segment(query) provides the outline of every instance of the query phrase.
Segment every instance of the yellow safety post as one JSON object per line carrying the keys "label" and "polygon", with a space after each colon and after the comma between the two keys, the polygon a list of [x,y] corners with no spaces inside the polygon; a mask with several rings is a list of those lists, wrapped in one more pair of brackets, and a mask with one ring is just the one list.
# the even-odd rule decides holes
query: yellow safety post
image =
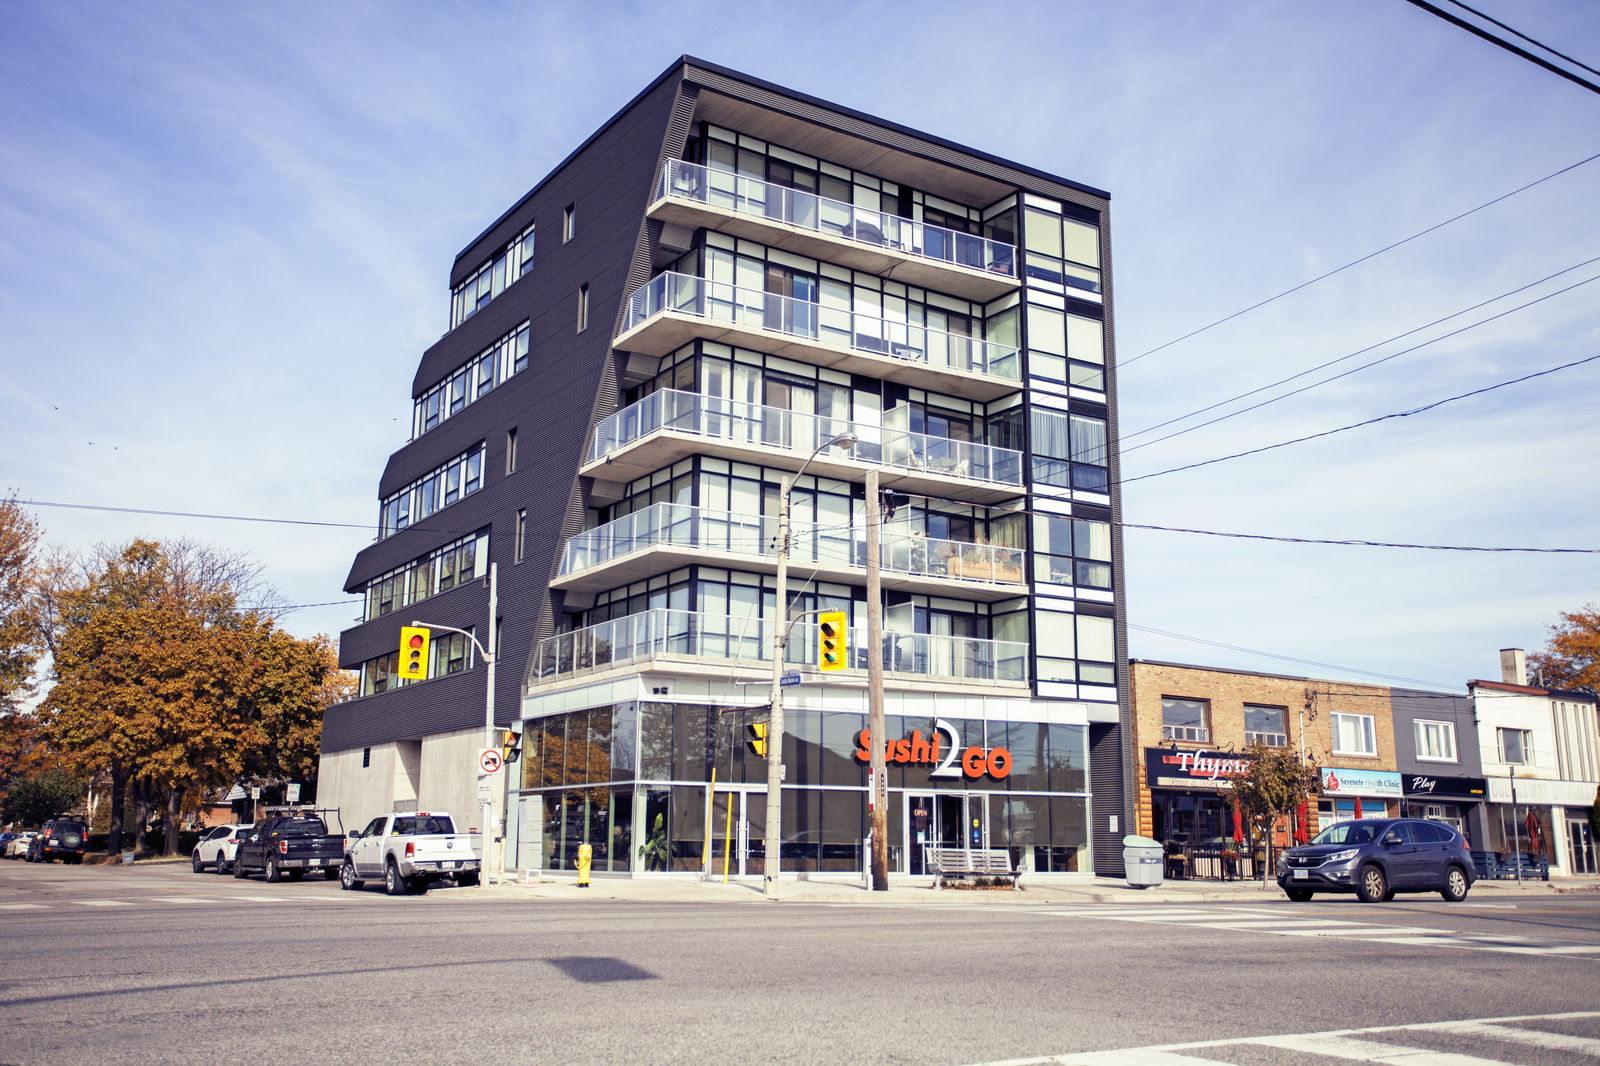
{"label": "yellow safety post", "polygon": [[729,879],[729,869],[731,854],[731,832],[733,813],[733,806],[732,793],[730,793],[727,803],[727,809],[725,821],[724,850],[723,876],[725,885]]}
{"label": "yellow safety post", "polygon": [[590,874],[592,862],[592,846],[586,842],[579,846],[577,853],[577,887],[590,887]]}

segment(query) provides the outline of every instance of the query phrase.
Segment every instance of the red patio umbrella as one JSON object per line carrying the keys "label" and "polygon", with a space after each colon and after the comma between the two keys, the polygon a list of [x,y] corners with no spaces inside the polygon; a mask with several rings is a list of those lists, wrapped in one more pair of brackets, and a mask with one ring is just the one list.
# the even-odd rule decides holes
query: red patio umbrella
{"label": "red patio umbrella", "polygon": [[1307,821],[1308,817],[1307,802],[1303,799],[1298,805],[1294,836],[1295,843],[1302,845],[1308,842]]}
{"label": "red patio umbrella", "polygon": [[1239,805],[1236,803],[1232,805],[1233,821],[1233,839],[1235,843],[1243,843],[1245,838],[1242,823],[1242,813]]}
{"label": "red patio umbrella", "polygon": [[1544,845],[1541,825],[1536,813],[1530,809],[1527,814],[1525,821],[1525,825],[1529,838],[1529,854],[1538,855],[1543,852]]}
{"label": "red patio umbrella", "polygon": [[1359,819],[1363,818],[1363,806],[1360,797],[1356,797],[1354,801],[1354,812],[1353,816],[1355,819]]}

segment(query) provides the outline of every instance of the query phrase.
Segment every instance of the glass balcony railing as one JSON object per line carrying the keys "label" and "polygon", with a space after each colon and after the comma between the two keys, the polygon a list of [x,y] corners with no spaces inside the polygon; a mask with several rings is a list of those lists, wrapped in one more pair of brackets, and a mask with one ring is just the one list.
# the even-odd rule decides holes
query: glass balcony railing
{"label": "glass balcony railing", "polygon": [[1013,245],[844,203],[804,191],[684,161],[669,160],[664,170],[656,196],[686,200],[788,225],[867,246],[883,248],[935,262],[987,272],[1009,278],[1016,277],[1016,253]]}
{"label": "glass balcony railing", "polygon": [[855,434],[858,442],[848,454],[856,460],[904,471],[928,472],[940,477],[971,479],[1021,487],[1022,456],[1019,452],[972,442],[858,424],[851,421],[677,390],[661,390],[603,419],[597,427],[587,461],[595,462],[654,432],[668,430],[743,445],[766,452],[781,450],[805,456],[848,431]]}
{"label": "glass balcony railing", "polygon": [[[548,638],[536,644],[533,655],[533,676],[547,679],[656,658],[686,658],[711,661],[731,661],[748,665],[770,661],[771,620],[707,615],[689,611],[655,609]],[[949,636],[888,632],[883,635],[883,665],[887,674],[939,680],[1022,683],[1027,681],[1027,644]],[[785,663],[800,667],[816,665],[817,625],[801,623],[793,625],[785,651]],[[867,669],[865,629],[851,629],[847,638],[847,668],[854,670]]]}
{"label": "glass balcony railing", "polygon": [[632,293],[623,332],[629,331],[657,314],[672,312],[818,342],[929,365],[934,368],[974,372],[1019,382],[1020,368],[1017,349],[1011,346],[762,291],[679,273],[663,273]]}
{"label": "glass balcony railing", "polygon": [[[682,504],[659,503],[571,538],[565,546],[560,575],[572,575],[652,547],[676,547],[718,551],[749,556],[769,556],[777,534],[776,518],[718,512]],[[886,531],[880,538],[880,566],[885,572],[961,580],[1023,582],[1023,553],[1021,549],[932,538]],[[866,567],[865,531],[858,527],[798,524],[791,527],[790,564],[829,564],[857,568]]]}

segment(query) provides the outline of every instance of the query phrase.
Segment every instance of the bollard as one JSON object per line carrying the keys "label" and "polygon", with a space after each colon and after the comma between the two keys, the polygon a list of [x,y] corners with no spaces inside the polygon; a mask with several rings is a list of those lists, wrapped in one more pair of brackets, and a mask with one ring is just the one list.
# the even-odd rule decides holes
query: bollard
{"label": "bollard", "polygon": [[592,862],[592,848],[590,844],[584,843],[579,846],[577,854],[577,887],[590,887],[590,873]]}

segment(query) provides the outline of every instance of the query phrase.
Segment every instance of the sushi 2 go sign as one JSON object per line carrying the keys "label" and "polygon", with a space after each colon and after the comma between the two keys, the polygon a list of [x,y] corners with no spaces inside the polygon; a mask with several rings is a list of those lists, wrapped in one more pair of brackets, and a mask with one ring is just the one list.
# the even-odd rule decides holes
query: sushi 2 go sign
{"label": "sushi 2 go sign", "polygon": [[[885,762],[889,764],[934,764],[929,777],[977,778],[986,776],[999,781],[1010,774],[1013,763],[1012,753],[1005,747],[984,748],[978,745],[962,748],[960,736],[952,724],[942,719],[936,719],[934,730],[925,738],[920,730],[913,730],[909,737],[884,740]],[[855,758],[862,763],[871,763],[871,730],[864,729],[857,734]]]}

